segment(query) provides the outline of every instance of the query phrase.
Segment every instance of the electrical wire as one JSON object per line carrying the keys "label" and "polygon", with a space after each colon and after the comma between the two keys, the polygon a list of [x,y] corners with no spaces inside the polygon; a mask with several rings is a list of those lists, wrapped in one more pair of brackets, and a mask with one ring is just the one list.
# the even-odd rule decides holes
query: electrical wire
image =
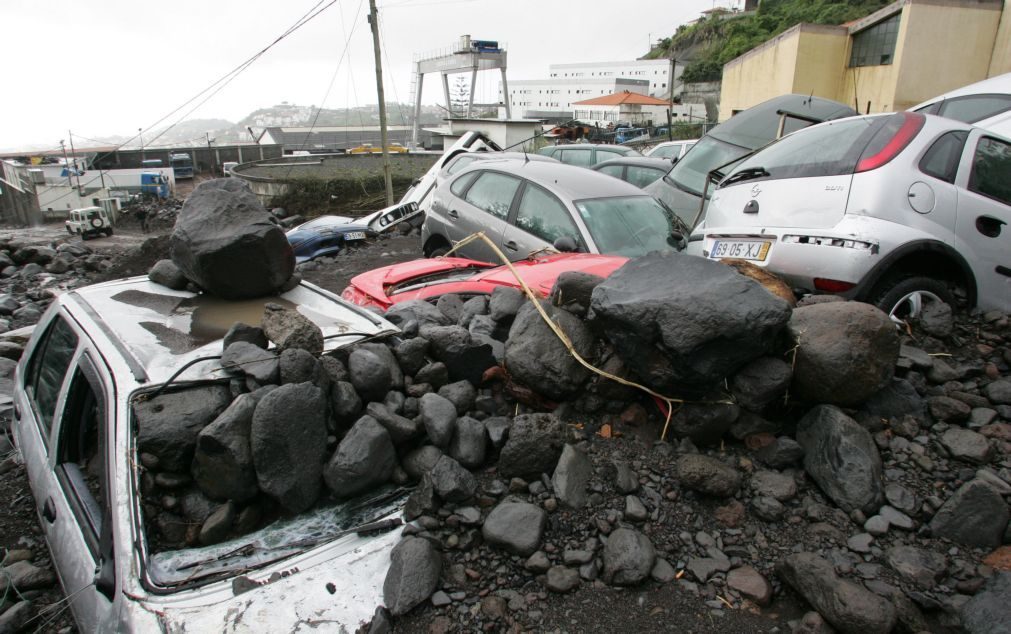
{"label": "electrical wire", "polygon": [[[398,110],[400,114],[401,125],[408,125],[407,120],[404,115],[403,105],[400,101],[399,96],[397,92],[395,79],[392,73],[390,73],[390,82]],[[384,33],[385,31],[383,27],[384,19],[380,14],[380,27],[379,31],[380,37],[380,48],[386,60],[386,65],[389,70],[393,67],[388,55],[388,48],[385,44]]]}

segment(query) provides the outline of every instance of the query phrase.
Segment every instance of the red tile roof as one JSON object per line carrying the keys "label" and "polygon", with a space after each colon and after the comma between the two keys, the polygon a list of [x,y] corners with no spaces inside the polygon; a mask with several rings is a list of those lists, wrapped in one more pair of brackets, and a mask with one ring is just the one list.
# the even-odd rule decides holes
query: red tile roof
{"label": "red tile roof", "polygon": [[670,103],[665,100],[646,95],[625,91],[572,103],[575,105],[620,105],[624,104],[641,105],[661,105],[666,106]]}

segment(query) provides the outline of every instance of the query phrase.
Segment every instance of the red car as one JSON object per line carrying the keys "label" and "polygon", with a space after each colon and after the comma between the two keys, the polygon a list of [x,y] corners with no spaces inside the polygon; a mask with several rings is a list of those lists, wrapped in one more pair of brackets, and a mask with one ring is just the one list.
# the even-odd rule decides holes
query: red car
{"label": "red car", "polygon": [[[445,257],[443,258],[421,259],[376,269],[356,276],[342,293],[344,299],[362,306],[374,306],[384,310],[396,303],[416,299],[433,300],[442,295],[454,293],[463,296],[490,295],[497,286],[521,287],[508,267],[464,258]],[[559,253],[519,261],[512,264],[519,274],[533,291],[547,297],[560,274],[569,271],[579,271],[606,277],[625,263],[628,257],[578,253]]]}

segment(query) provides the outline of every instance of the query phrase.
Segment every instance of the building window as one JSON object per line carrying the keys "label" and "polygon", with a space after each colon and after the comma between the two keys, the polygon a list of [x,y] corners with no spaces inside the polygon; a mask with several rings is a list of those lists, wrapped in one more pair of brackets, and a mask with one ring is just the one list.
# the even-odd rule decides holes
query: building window
{"label": "building window", "polygon": [[854,35],[852,39],[852,47],[849,67],[857,67],[892,64],[899,27],[900,13],[897,13],[891,17],[868,28]]}

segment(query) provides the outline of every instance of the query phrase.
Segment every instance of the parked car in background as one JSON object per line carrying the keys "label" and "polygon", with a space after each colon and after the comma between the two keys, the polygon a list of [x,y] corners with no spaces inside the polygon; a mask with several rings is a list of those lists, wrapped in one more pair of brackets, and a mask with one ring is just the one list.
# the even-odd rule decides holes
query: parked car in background
{"label": "parked car in background", "polygon": [[598,164],[592,167],[593,170],[621,179],[640,188],[644,188],[663,176],[670,171],[672,164],[670,160],[661,158],[637,157],[625,157],[617,159],[611,159]]}
{"label": "parked car in background", "polygon": [[604,144],[575,143],[549,146],[539,149],[536,153],[553,158],[563,163],[583,167],[590,167],[606,160],[628,156],[643,156],[638,152],[630,148],[618,145]]}
{"label": "parked car in background", "polygon": [[710,258],[744,258],[783,277],[792,286],[807,292],[837,294],[877,305],[898,321],[919,315],[926,303],[941,301],[954,305],[959,297],[970,306],[1011,312],[1011,141],[980,128],[942,117],[905,112],[894,114],[857,117],[826,123],[787,136],[745,160],[726,176],[713,193],[706,221],[703,254]]}
{"label": "parked car in background", "polygon": [[105,209],[97,206],[71,210],[68,215],[68,220],[64,222],[68,234],[80,236],[82,240],[101,235],[112,236],[114,231],[112,220]]}
{"label": "parked car in background", "polygon": [[[374,520],[399,518],[406,494],[396,492],[377,498],[378,490],[340,503],[324,495],[308,510],[297,514],[253,513],[247,523],[236,522],[224,537],[204,546],[185,534],[200,527],[185,510],[166,516],[151,470],[166,466],[143,454],[142,445],[168,448],[197,432],[192,418],[228,404],[230,379],[220,363],[223,335],[236,320],[256,324],[268,302],[292,307],[321,327],[326,351],[375,336],[398,333],[392,323],[305,282],[279,296],[231,303],[203,294],[171,290],[140,277],[77,289],[55,297],[33,332],[15,372],[13,432],[37,506],[41,529],[79,632],[205,632],[223,630],[291,631],[304,625],[306,616],[347,632],[368,621],[383,598],[382,588],[393,547],[401,538],[390,522],[377,525]],[[143,425],[152,419],[141,411],[145,404],[172,395],[181,412],[176,427],[167,422],[160,432]],[[200,504],[208,504],[186,469],[186,479]],[[144,411],[158,413],[159,402]]]}
{"label": "parked car in background", "polygon": [[672,160],[673,163],[679,160],[694,146],[698,139],[691,139],[689,140],[683,140],[663,142],[658,144],[646,152],[644,156],[655,158],[664,158]]}
{"label": "parked car in background", "polygon": [[375,237],[378,233],[367,225],[353,218],[342,216],[324,215],[297,226],[286,232],[286,236],[293,249],[297,263],[308,261],[318,257],[334,255],[345,248]]}
{"label": "parked car in background", "polygon": [[[375,269],[354,277],[342,294],[343,299],[365,307],[375,307],[385,310],[395,303],[418,299],[433,301],[443,295],[453,293],[465,299],[479,295],[489,295],[499,286],[522,288],[508,266],[455,257],[442,257],[416,260]],[[554,253],[517,261],[512,264],[519,275],[535,293],[547,297],[562,272],[578,271],[606,277],[628,261],[626,257],[575,253]]]}
{"label": "parked car in background", "polygon": [[[523,259],[533,252],[553,247],[560,251],[577,251],[634,257],[655,250],[675,250],[680,244],[681,230],[672,213],[657,200],[632,185],[593,171],[559,163],[504,159],[481,161],[463,169],[435,191],[431,208],[422,227],[422,245],[426,257],[443,256],[457,241],[482,230],[511,259]],[[497,263],[499,259],[484,242],[474,240],[459,251],[460,256]]]}
{"label": "parked car in background", "polygon": [[733,164],[779,137],[820,122],[859,114],[855,110],[838,102],[805,95],[790,94],[774,98],[739,113],[714,128],[694,145],[664,178],[653,183],[646,191],[667,204],[693,231],[688,243],[688,252],[698,254],[700,248],[701,232],[697,226],[702,220],[702,199],[709,173],[716,168],[732,169]]}
{"label": "parked car in background", "polygon": [[230,171],[240,163],[236,162],[229,161],[231,162],[224,162],[222,165],[222,172],[224,177],[229,177],[232,175]]}
{"label": "parked car in background", "polygon": [[502,148],[494,142],[479,132],[469,131],[463,134],[451,147],[445,150],[423,176],[415,180],[398,203],[416,202],[421,213],[426,212],[430,205],[430,196],[437,183],[439,172],[458,156],[467,153],[489,153],[493,154],[502,152]]}
{"label": "parked car in background", "polygon": [[974,125],[1011,139],[1011,73],[1007,73],[956,89],[915,106],[911,110],[925,114],[934,114]]}

